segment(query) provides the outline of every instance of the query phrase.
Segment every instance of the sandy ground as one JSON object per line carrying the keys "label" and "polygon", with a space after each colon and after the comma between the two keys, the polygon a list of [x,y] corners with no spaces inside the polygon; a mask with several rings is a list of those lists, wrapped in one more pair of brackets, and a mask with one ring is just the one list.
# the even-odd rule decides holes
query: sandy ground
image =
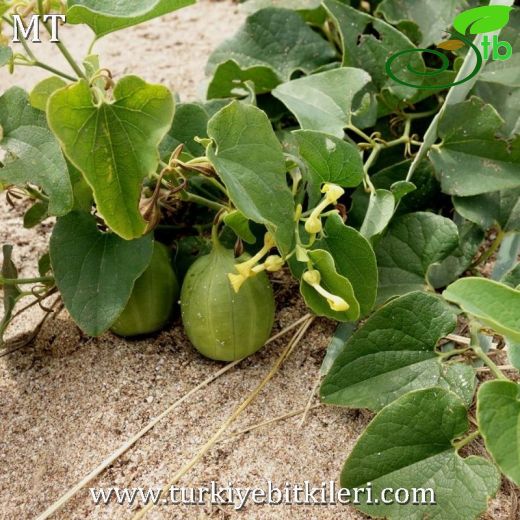
{"label": "sandy ground", "polygon": [[[76,482],[178,398],[221,368],[220,364],[203,359],[190,345],[177,321],[171,329],[146,340],[128,342],[107,334],[98,339],[88,339],[62,314],[47,324],[35,344],[0,360],[0,519],[13,520],[33,519]],[[334,328],[332,323],[319,319],[274,379],[211,452],[181,480],[181,485],[202,486],[213,480],[238,486],[262,486],[266,478],[282,486],[287,482],[300,483],[307,480],[317,484],[338,477],[342,463],[371,416],[367,413],[322,407],[312,410],[302,428],[297,416],[230,439],[231,433],[305,407],[315,383],[323,354]],[[157,426],[90,485],[94,487],[160,487],[193,456],[232,411],[268,372],[289,337],[279,340],[245,361],[196,395]],[[103,57],[103,65],[111,69],[115,76],[130,73],[170,86],[185,99],[196,99],[208,53],[221,40],[232,34],[243,18],[235,4],[206,2],[139,27],[109,36],[95,46]],[[148,517],[152,519],[246,518],[254,519],[360,519],[366,517],[345,506],[312,507],[296,506],[249,506],[239,514],[227,507],[158,507]],[[2,198],[0,205],[0,243],[16,244],[15,258],[25,276],[34,273],[37,256],[46,250],[51,222],[29,232],[21,227],[20,210],[11,210]],[[87,490],[82,490],[55,518],[64,520],[89,519],[129,519],[132,515],[125,505],[94,506]],[[276,331],[288,325],[307,312],[293,287],[284,277],[275,283],[278,305]],[[0,92],[15,82],[28,88],[43,76],[37,72],[21,68],[14,77],[0,76]],[[89,32],[75,28],[65,28],[62,35],[76,54],[89,43]],[[502,493],[490,506],[488,518],[509,519],[509,497]],[[40,317],[39,310],[26,314],[10,331],[11,336],[30,329]],[[43,43],[37,50],[44,56],[50,54],[50,45]]]}

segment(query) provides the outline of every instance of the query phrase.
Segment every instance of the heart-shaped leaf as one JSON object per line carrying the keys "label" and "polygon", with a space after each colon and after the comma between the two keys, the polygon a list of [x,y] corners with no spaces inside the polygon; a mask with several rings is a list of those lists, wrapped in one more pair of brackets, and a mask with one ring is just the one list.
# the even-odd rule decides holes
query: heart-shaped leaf
{"label": "heart-shaped leaf", "polygon": [[352,144],[329,134],[308,130],[300,130],[293,132],[298,144],[300,157],[302,158],[308,169],[305,173],[309,183],[308,189],[310,198],[309,205],[314,206],[321,197],[320,187],[323,183],[330,182],[345,187],[356,187],[362,182],[364,173],[362,160],[358,148]]}
{"label": "heart-shaped leaf", "polygon": [[[371,16],[343,3],[336,0],[325,0],[323,4],[328,12],[340,36],[343,53],[343,66],[358,67],[368,72],[378,90],[387,89],[394,95],[401,99],[410,98],[416,93],[416,89],[398,84],[389,77],[385,69],[385,64],[389,57],[397,52],[415,48],[412,42],[402,33],[382,20]],[[404,81],[414,84],[422,85],[425,70],[425,66],[420,52],[414,52],[406,55],[405,59],[398,58],[392,67],[395,75]],[[413,70],[419,74],[413,74]]]}
{"label": "heart-shaped leaf", "polygon": [[446,365],[434,351],[439,339],[454,331],[456,324],[456,315],[439,297],[419,292],[414,292],[393,300],[374,313],[353,335],[346,344],[322,384],[320,395],[325,403],[345,406],[378,410],[410,391],[437,386],[450,389],[462,398],[468,407],[471,403],[475,385],[474,371],[471,367],[462,365]]}
{"label": "heart-shaped leaf", "polygon": [[109,227],[120,236],[129,240],[142,236],[146,228],[146,223],[139,210],[139,202],[144,178],[157,170],[159,159],[158,146],[170,127],[174,112],[174,103],[171,93],[166,87],[149,84],[134,76],[129,76],[120,80],[113,92],[114,102],[102,102],[96,105],[88,83],[84,80],[55,92],[49,99],[47,109],[49,125],[60,141],[67,157],[82,173],[92,189],[98,210]]}
{"label": "heart-shaped leaf", "polygon": [[353,288],[360,307],[360,316],[364,317],[369,313],[375,302],[377,290],[378,278],[376,259],[372,248],[368,241],[356,230],[345,225],[338,214],[328,216],[324,229],[323,237],[315,243],[314,247],[328,251],[332,255],[338,273],[349,280]]}
{"label": "heart-shaped leaf", "polygon": [[346,310],[338,311],[332,309],[326,297],[321,294],[313,287],[302,278],[300,285],[300,290],[307,305],[319,316],[325,316],[338,321],[354,321],[358,319],[360,314],[359,304],[355,296],[353,288],[349,280],[338,273],[335,267],[334,260],[329,252],[324,250],[314,250],[307,253],[315,269],[320,273],[320,284],[327,292],[344,300],[349,305]]}
{"label": "heart-shaped leaf", "polygon": [[480,431],[484,439],[487,449],[503,473],[520,486],[520,387],[516,382],[495,380],[486,382],[480,387],[477,398],[477,417]]}
{"label": "heart-shaped leaf", "polygon": [[378,243],[375,250],[378,261],[380,284],[378,294],[378,301],[382,303],[391,297],[427,287],[426,276],[431,265],[440,262],[450,254],[459,244],[459,238],[457,226],[450,219],[431,213],[419,212],[398,217],[392,222],[383,238]]}
{"label": "heart-shaped leaf", "polygon": [[450,110],[446,110],[439,123],[438,132],[442,140],[441,144],[433,146],[429,153],[444,193],[464,197],[502,190],[516,189],[520,187],[520,177],[518,173],[520,165],[520,137],[509,142],[496,137],[503,121],[493,107],[474,97],[466,101],[450,106]]}
{"label": "heart-shaped leaf", "polygon": [[68,0],[67,22],[74,24],[84,23],[90,26],[98,38],[111,32],[133,26],[195,3],[195,0],[139,0],[139,2],[102,0]]}
{"label": "heart-shaped leaf", "polygon": [[457,280],[443,292],[443,297],[449,301],[457,304],[467,313],[473,316],[485,325],[489,326],[499,333],[515,341],[520,343],[520,291],[498,282],[484,278],[470,277]]}
{"label": "heart-shaped leaf", "polygon": [[[375,117],[373,97],[370,86],[371,78],[363,69],[344,67],[287,82],[274,89],[272,94],[286,105],[289,110],[295,115],[302,129],[314,130],[332,134],[341,139],[344,134],[344,128],[352,122],[361,127],[370,126],[375,122]],[[356,122],[359,116],[366,120],[364,125]]]}
{"label": "heart-shaped leaf", "polygon": [[439,263],[432,265],[428,272],[428,282],[435,288],[445,287],[459,277],[470,265],[484,239],[484,232],[477,226],[470,222],[466,222],[459,226],[459,245],[451,254]]}
{"label": "heart-shaped leaf", "polygon": [[13,55],[12,50],[9,46],[1,45],[0,43],[0,68],[8,64],[11,60]]}
{"label": "heart-shaped leaf", "polygon": [[477,224],[486,230],[497,223],[505,232],[514,231],[520,231],[520,186],[519,188],[493,192],[469,197],[453,197],[453,203],[458,213],[468,220]]}
{"label": "heart-shaped leaf", "polygon": [[0,98],[0,150],[4,150],[6,154],[5,160],[0,163],[0,182],[23,186],[28,183],[41,186],[49,197],[49,213],[57,216],[67,214],[73,207],[73,193],[66,162],[63,156],[58,143],[46,125],[45,116],[42,112],[31,107],[27,93],[18,87],[13,87],[5,92]]}
{"label": "heart-shaped leaf", "polygon": [[127,241],[112,233],[102,233],[97,229],[96,220],[87,213],[73,212],[59,219],[53,231],[50,243],[50,255],[54,275],[65,305],[74,320],[83,331],[92,336],[98,336],[104,332],[116,321],[128,302],[135,282],[145,270],[151,261],[153,250],[152,236],[148,235],[136,240]]}
{"label": "heart-shaped leaf", "polygon": [[278,247],[284,255],[291,251],[294,240],[294,201],[285,177],[286,169],[282,148],[265,113],[254,106],[243,104],[235,101],[222,109],[208,123],[208,135],[214,141],[207,151],[209,158],[228,190],[231,199],[237,208],[250,219],[258,223],[266,225],[275,237]]}
{"label": "heart-shaped leaf", "polygon": [[[459,12],[467,7],[467,0],[437,0],[434,7],[429,0],[384,0],[377,6],[376,14],[383,15],[386,21],[394,25],[400,25],[406,21],[412,21],[416,23],[420,30],[420,37],[419,46],[425,48],[439,41],[444,35],[447,29],[451,26],[453,19]],[[451,40],[458,44],[463,45],[462,41],[456,40]],[[442,48],[448,48],[444,46]]]}
{"label": "heart-shaped leaf", "polygon": [[432,388],[408,393],[386,407],[378,414],[358,440],[343,468],[341,476],[341,485],[348,488],[365,487],[368,483],[372,483],[372,497],[380,497],[385,488],[396,490],[400,488],[410,489],[419,487],[424,490],[423,500],[431,500],[426,505],[409,500],[403,505],[396,500],[386,505],[379,499],[369,504],[365,493],[361,495],[361,504],[355,507],[372,517],[387,518],[393,520],[473,520],[486,510],[488,499],[497,492],[500,482],[500,476],[494,465],[482,457],[474,456],[461,458],[451,443],[468,430],[467,411],[463,403],[455,394],[441,388]]}
{"label": "heart-shaped leaf", "polygon": [[308,74],[335,59],[335,52],[331,45],[310,28],[298,14],[290,10],[270,7],[259,11],[249,16],[240,30],[230,39],[223,42],[211,55],[208,62],[207,73],[214,76],[209,86],[208,97],[229,97],[234,83],[252,80],[255,85],[255,93],[269,92],[277,84],[290,80],[292,75],[297,71]]}

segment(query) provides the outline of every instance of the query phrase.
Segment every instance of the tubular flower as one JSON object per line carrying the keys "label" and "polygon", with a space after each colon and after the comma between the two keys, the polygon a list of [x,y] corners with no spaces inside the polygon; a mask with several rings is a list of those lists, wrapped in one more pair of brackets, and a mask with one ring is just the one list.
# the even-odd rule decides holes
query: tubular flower
{"label": "tubular flower", "polygon": [[[238,293],[243,283],[249,278],[265,270],[272,271],[279,270],[283,265],[283,260],[275,254],[267,258],[264,264],[258,265],[260,261],[275,245],[275,241],[270,233],[266,233],[264,237],[264,246],[256,255],[244,262],[235,265],[235,268],[238,273],[229,273],[228,277],[235,292]],[[279,268],[276,258],[280,258],[282,262]]]}
{"label": "tubular flower", "polygon": [[320,285],[321,279],[320,273],[316,270],[310,270],[305,272],[303,276],[303,280],[310,285],[322,296],[326,299],[328,304],[333,311],[341,312],[349,309],[350,307],[348,303],[342,298],[336,295],[332,294]]}
{"label": "tubular flower", "polygon": [[339,198],[344,194],[344,190],[338,185],[330,183],[325,183],[321,191],[326,195],[323,199],[314,209],[305,223],[305,230],[310,234],[314,234],[319,233],[322,229],[321,215],[325,208],[331,204],[336,204]]}

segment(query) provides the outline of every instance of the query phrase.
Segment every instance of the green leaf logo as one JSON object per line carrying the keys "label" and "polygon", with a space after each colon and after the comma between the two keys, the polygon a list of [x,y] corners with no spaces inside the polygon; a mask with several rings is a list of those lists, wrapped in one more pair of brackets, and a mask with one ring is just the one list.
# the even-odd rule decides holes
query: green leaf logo
{"label": "green leaf logo", "polygon": [[454,27],[459,33],[464,34],[469,30],[469,34],[478,34],[490,32],[500,29],[509,23],[509,14],[513,7],[497,5],[498,6],[484,6],[468,10],[461,13],[455,18]]}

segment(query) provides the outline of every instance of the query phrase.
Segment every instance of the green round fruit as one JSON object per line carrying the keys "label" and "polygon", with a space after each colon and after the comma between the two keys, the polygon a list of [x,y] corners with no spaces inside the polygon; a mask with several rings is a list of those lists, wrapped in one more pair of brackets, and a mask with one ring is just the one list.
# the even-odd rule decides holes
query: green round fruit
{"label": "green round fruit", "polygon": [[128,337],[153,333],[163,328],[171,318],[175,303],[178,299],[180,290],[176,276],[172,267],[170,253],[167,247],[158,242],[154,242],[154,249],[151,263],[135,284],[127,306],[111,329],[117,335]]}
{"label": "green round fruit", "polygon": [[[191,342],[200,353],[209,358],[224,361],[233,361],[252,354],[262,347],[270,336],[274,320],[275,306],[272,288],[267,275],[263,272],[245,281],[239,292],[235,294],[227,274],[235,272],[235,260],[233,251],[217,244],[211,253],[198,259],[187,272],[181,292],[181,311],[184,327]],[[241,261],[248,257],[241,257]]]}

